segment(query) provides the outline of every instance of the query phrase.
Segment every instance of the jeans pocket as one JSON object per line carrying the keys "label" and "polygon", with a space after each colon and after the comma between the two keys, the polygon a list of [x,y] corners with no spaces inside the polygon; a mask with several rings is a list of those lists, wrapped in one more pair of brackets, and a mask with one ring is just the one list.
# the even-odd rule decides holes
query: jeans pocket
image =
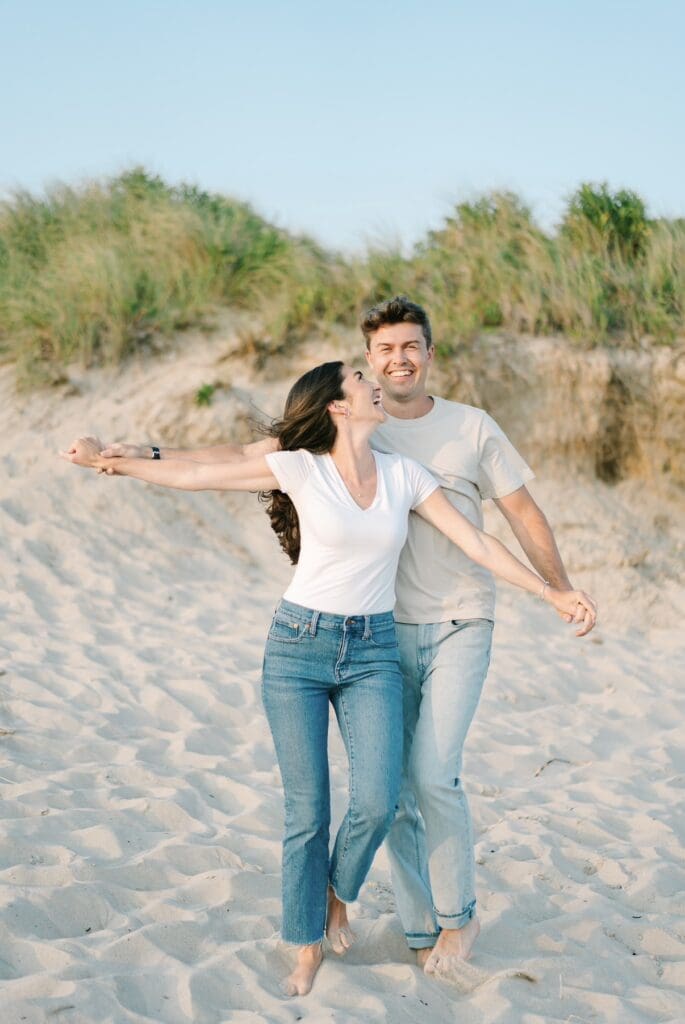
{"label": "jeans pocket", "polygon": [[282,614],[277,613],[274,617],[268,634],[268,638],[273,641],[292,644],[301,642],[305,637],[310,635],[309,630],[309,623],[303,623],[299,621],[288,618]]}

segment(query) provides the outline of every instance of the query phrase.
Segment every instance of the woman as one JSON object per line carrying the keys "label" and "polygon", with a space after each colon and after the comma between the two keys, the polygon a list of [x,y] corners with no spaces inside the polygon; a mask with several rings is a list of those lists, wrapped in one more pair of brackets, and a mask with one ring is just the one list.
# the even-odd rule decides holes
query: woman
{"label": "woman", "polygon": [[[264,656],[263,699],[283,779],[285,798],[285,836],[283,846],[283,939],[297,947],[297,964],[283,986],[287,994],[307,994],[321,961],[324,929],[335,951],[343,953],[353,939],[347,921],[345,905],[354,900],[391,823],[398,798],[401,766],[402,686],[393,618],[394,578],[411,508],[460,546],[468,556],[510,582],[540,596],[576,622],[594,620],[594,602],[582,592],[556,591],[523,565],[500,542],[478,530],[449,503],[425,468],[401,456],[373,452],[368,442],[376,426],[385,419],[378,388],[338,361],[316,367],[297,381],[287,399],[284,416],[273,428],[281,450],[228,465],[102,457],[95,439],[81,438],[62,456],[77,464],[180,489],[250,490],[267,492],[272,526],[298,569],[273,618]],[[347,751],[350,771],[350,803],[329,857],[330,802],[327,755],[328,702],[333,704]]]}

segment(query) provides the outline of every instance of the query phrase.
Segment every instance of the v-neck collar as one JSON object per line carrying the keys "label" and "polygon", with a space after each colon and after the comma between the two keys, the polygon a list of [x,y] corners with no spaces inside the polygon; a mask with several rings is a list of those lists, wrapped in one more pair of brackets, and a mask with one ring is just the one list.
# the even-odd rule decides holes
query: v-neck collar
{"label": "v-neck collar", "polygon": [[370,511],[379,499],[381,486],[381,475],[377,453],[372,449],[372,453],[376,469],[376,490],[373,498],[369,506],[365,508],[359,505],[347,486],[330,452],[325,453],[328,460],[343,491],[356,510],[362,513]]}

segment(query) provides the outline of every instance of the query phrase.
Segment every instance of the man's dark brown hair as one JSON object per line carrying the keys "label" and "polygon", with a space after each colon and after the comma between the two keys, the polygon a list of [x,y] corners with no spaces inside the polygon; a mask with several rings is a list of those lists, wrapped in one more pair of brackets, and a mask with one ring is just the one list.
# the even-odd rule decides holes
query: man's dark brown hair
{"label": "man's dark brown hair", "polygon": [[419,325],[422,329],[428,349],[432,344],[432,337],[430,323],[427,313],[420,305],[409,300],[406,296],[398,295],[369,309],[362,317],[360,325],[368,348],[370,344],[371,336],[382,327],[406,322]]}

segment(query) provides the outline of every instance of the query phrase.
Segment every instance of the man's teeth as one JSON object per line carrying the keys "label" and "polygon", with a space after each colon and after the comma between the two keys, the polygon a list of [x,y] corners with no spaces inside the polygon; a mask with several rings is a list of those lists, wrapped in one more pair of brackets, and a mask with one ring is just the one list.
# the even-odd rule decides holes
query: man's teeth
{"label": "man's teeth", "polygon": [[400,377],[407,376],[411,375],[412,371],[408,370],[404,370],[400,371],[391,371],[390,376],[396,377]]}

